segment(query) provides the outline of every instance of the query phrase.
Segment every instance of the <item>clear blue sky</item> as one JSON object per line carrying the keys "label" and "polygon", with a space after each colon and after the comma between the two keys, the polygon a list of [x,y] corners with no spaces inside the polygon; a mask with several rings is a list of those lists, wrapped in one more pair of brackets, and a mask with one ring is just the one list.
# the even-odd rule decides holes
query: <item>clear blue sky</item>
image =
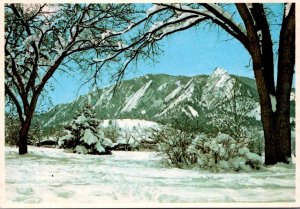
{"label": "clear blue sky", "polygon": [[[234,39],[227,40],[231,38],[224,32],[222,30],[218,31],[217,28],[211,29],[204,28],[201,26],[198,28],[192,28],[188,30],[174,34],[164,39],[159,43],[163,46],[161,48],[164,52],[158,59],[158,63],[151,65],[142,61],[139,62],[137,69],[133,68],[128,68],[125,79],[133,78],[139,76],[151,73],[154,74],[163,73],[173,75],[183,75],[190,76],[202,74],[210,74],[217,67],[222,67],[232,74],[254,78],[254,75],[251,67],[246,67],[250,61],[250,57],[248,53],[240,43]],[[56,75],[58,81],[54,81],[54,91],[48,95],[52,98],[53,104],[66,103],[76,99],[79,87],[81,83],[80,77],[75,77]],[[89,92],[89,86],[85,86],[79,90],[79,95]],[[279,30],[273,30],[272,33],[274,37],[278,37]],[[108,81],[103,81],[100,85],[107,85]],[[275,11],[279,12],[278,7],[275,6]]]}

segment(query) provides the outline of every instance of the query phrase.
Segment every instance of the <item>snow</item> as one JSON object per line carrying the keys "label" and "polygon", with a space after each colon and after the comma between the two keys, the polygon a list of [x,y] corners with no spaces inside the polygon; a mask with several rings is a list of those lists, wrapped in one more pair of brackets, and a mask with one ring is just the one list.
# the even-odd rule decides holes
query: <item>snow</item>
{"label": "snow", "polygon": [[88,104],[91,105],[91,99],[92,101],[91,97],[91,96],[92,95],[88,94]]}
{"label": "snow", "polygon": [[75,149],[76,153],[83,154],[87,154],[88,152],[88,151],[85,147],[81,145],[77,145]]}
{"label": "snow", "polygon": [[178,86],[182,85],[181,84],[181,81],[179,81],[181,80],[177,81],[174,83]]}
{"label": "snow", "polygon": [[230,20],[232,19],[232,15],[225,11],[223,8],[219,6],[215,3],[210,3],[209,5],[216,10],[223,16],[227,19]]}
{"label": "snow", "polygon": [[286,3],[284,7],[285,9],[284,8],[285,13],[285,17],[287,17],[290,11],[292,4],[293,3]]}
{"label": "snow", "polygon": [[[182,88],[181,93],[176,99],[166,106],[166,107],[162,112],[155,115],[155,117],[159,117],[165,114],[170,110],[174,109],[179,103],[185,100],[187,100],[188,101],[191,97],[194,91],[194,88],[195,84],[193,83],[194,79],[193,78]],[[173,95],[175,90],[177,91],[176,89],[167,97],[176,96],[174,95]],[[178,86],[177,90],[179,88]],[[177,92],[176,93],[177,95]]]}
{"label": "snow", "polygon": [[295,100],[295,93],[293,92],[291,92],[290,97],[291,102],[292,101]]}
{"label": "snow", "polygon": [[[148,204],[152,206],[161,203],[192,203],[198,207],[204,203],[223,203],[237,203],[243,203],[243,207],[250,203],[261,203],[263,207],[268,202],[277,206],[284,203],[285,207],[291,206],[295,200],[295,164],[278,164],[274,166],[269,166],[259,171],[238,173],[211,173],[196,169],[189,170],[161,166],[159,155],[153,152],[125,152],[119,151],[107,156],[83,155],[66,153],[59,149],[29,147],[29,153],[20,157],[16,148],[5,147],[6,169],[6,201],[1,207],[72,207],[90,207],[101,203],[101,207],[129,204],[144,207]],[[236,167],[241,165],[237,158]],[[222,163],[223,167],[226,167],[226,163]]]}
{"label": "snow", "polygon": [[120,50],[127,47],[128,46],[120,41],[117,42],[118,46],[119,51]]}
{"label": "snow", "polygon": [[270,94],[269,96],[270,96],[271,103],[272,107],[272,111],[275,112],[276,110],[276,97]]}
{"label": "snow", "polygon": [[188,105],[188,108],[193,116],[194,117],[198,117],[199,115],[197,111],[192,107]]}
{"label": "snow", "polygon": [[230,76],[224,68],[218,67],[213,72],[209,77],[207,80],[207,82],[206,86],[204,86],[201,100],[204,104],[206,106],[209,108],[214,108],[214,107],[216,100],[219,100],[223,98],[228,98],[232,97],[232,93],[235,81],[235,79]]}
{"label": "snow", "polygon": [[173,98],[182,90],[183,86],[179,86],[171,92],[168,96],[166,96],[164,100],[166,101],[164,102],[167,102],[171,100]]}
{"label": "snow", "polygon": [[130,111],[137,106],[138,103],[140,99],[145,93],[150,86],[152,82],[152,80],[151,80],[148,82],[136,92],[126,99],[125,103],[126,103],[122,110],[121,111],[121,112],[125,112]]}
{"label": "snow", "polygon": [[95,62],[102,62],[103,60],[104,59],[95,58],[91,59]]}
{"label": "snow", "polygon": [[96,150],[100,153],[105,152],[105,150],[101,144],[102,143],[98,142],[95,147],[96,147]]}
{"label": "snow", "polygon": [[[168,20],[168,21],[164,23],[165,25],[166,26],[162,27],[162,33],[157,37],[155,38],[158,40],[162,39],[163,37],[172,32],[178,30],[188,27],[198,21],[200,21],[205,18],[203,17],[205,16],[196,16],[195,18],[195,14],[191,14],[189,18],[186,17],[182,18],[183,15],[180,16],[176,18],[172,18]],[[180,24],[177,23],[180,22]],[[148,31],[151,32],[151,31],[152,30]]]}
{"label": "snow", "polygon": [[83,137],[80,139],[82,141],[89,145],[91,145],[97,142],[98,140],[99,139],[95,136],[94,135],[91,131],[90,129],[85,129]]}
{"label": "snow", "polygon": [[117,119],[113,120],[104,120],[101,125],[104,129],[105,128],[109,126],[116,128],[118,135],[119,135],[116,141],[119,143],[125,143],[125,144],[129,143],[132,147],[136,147],[139,143],[144,142],[151,142],[153,141],[152,132],[153,134],[153,129],[156,130],[160,130],[160,126],[158,123],[151,121],[142,120],[134,119]]}
{"label": "snow", "polygon": [[221,76],[225,74],[227,74],[227,72],[224,68],[220,67],[218,67],[213,71],[212,75],[217,76]]}
{"label": "snow", "polygon": [[80,115],[76,120],[75,122],[78,124],[84,123],[87,119],[84,115]]}
{"label": "snow", "polygon": [[93,108],[105,106],[106,105],[110,103],[108,102],[112,99],[113,95],[113,90],[114,86],[110,86],[112,87],[105,89],[103,93],[102,93],[100,97],[93,107]]}
{"label": "snow", "polygon": [[158,86],[160,87],[156,90],[161,91],[167,87],[168,83],[165,83],[160,86]]}
{"label": "snow", "polygon": [[101,39],[103,40],[112,34],[112,32],[108,30],[107,30],[101,34]]}
{"label": "snow", "polygon": [[259,40],[260,41],[262,41],[262,30],[258,30],[257,33]]}
{"label": "snow", "polygon": [[187,116],[191,117],[191,115],[188,111],[184,110],[186,109],[182,107],[181,109],[183,113],[185,113]]}
{"label": "snow", "polygon": [[222,87],[232,78],[228,75],[225,74],[222,76],[221,77],[215,84],[216,87]]}
{"label": "snow", "polygon": [[150,8],[146,11],[147,18],[148,16],[149,18],[149,14],[150,15],[164,8],[164,7],[160,5],[155,4]]}
{"label": "snow", "polygon": [[[118,128],[123,130],[130,131],[134,130],[141,129],[144,131],[146,130],[144,129],[155,129],[159,128],[159,124],[155,122],[151,121],[142,120],[136,119],[115,119],[117,120],[113,120],[112,125],[116,126]],[[109,125],[109,120],[103,120],[102,124],[100,124],[104,127],[110,126]]]}
{"label": "snow", "polygon": [[161,22],[155,22],[151,27],[149,30],[149,32],[151,32],[155,30],[164,24],[162,23],[164,22],[159,21]]}
{"label": "snow", "polygon": [[233,82],[229,82],[233,79],[231,77],[225,69],[221,68],[218,68],[215,70],[214,71],[210,77],[211,80],[215,80],[217,82],[213,85],[215,85],[215,87],[221,88],[225,86],[226,85],[228,85],[230,89],[232,88],[232,84],[231,83]]}
{"label": "snow", "polygon": [[254,8],[253,7],[253,4],[251,3],[246,3],[246,6],[250,9]]}
{"label": "snow", "polygon": [[[226,19],[228,20],[233,24],[240,29],[240,31],[244,33],[245,34],[246,34],[246,30],[243,26],[243,25],[238,23],[233,20],[233,15],[227,12],[220,6],[214,3],[210,3],[209,5],[217,11],[218,11],[220,15],[221,15]],[[224,23],[225,25],[227,24],[225,20],[225,22],[221,19],[215,15],[209,12],[208,14],[210,15],[212,19],[219,19],[219,21]],[[231,27],[229,26],[228,26],[229,28]]]}
{"label": "snow", "polygon": [[34,34],[29,36],[25,39],[24,43],[29,45],[30,44],[33,42],[37,42],[38,43],[40,39],[40,35]]}

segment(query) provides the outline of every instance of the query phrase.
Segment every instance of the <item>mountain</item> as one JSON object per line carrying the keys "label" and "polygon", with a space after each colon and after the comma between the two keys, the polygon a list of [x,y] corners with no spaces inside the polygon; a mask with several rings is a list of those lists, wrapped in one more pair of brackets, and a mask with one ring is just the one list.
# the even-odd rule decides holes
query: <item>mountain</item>
{"label": "mountain", "polygon": [[[260,125],[260,112],[255,80],[246,77],[242,77],[228,74],[223,68],[216,68],[211,75],[200,75],[191,77],[183,76],[174,76],[162,74],[151,74],[123,81],[113,95],[114,86],[95,90],[86,95],[81,96],[70,103],[57,105],[47,112],[43,114],[36,116],[34,120],[39,119],[40,123],[45,130],[59,130],[71,120],[79,109],[83,106],[84,102],[90,101],[90,103],[94,108],[99,119],[140,119],[164,123],[176,121],[181,124],[185,120],[196,122],[205,126],[207,119],[206,115],[209,111],[213,111],[217,103],[230,96],[235,88],[240,95],[248,99],[247,101],[254,103],[255,107],[249,115],[249,119],[256,125]],[[291,112],[294,113],[294,105]]]}

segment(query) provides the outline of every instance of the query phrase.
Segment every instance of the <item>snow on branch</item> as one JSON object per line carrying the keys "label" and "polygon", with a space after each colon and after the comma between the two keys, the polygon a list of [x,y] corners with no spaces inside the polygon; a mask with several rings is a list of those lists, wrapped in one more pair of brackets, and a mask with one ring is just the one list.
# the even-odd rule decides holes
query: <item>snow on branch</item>
{"label": "snow on branch", "polygon": [[147,18],[148,17],[152,14],[159,11],[160,10],[165,8],[163,5],[159,4],[155,4],[150,8],[146,11]]}
{"label": "snow on branch", "polygon": [[[222,16],[222,18],[218,18],[223,22],[225,23],[223,24],[229,25],[228,23],[232,24],[234,26],[239,29],[242,33],[246,34],[246,29],[240,24],[236,23],[233,19],[233,15],[227,12],[221,7],[214,3],[209,3],[211,4],[207,4],[211,7],[216,11],[218,12],[218,14]],[[216,16],[215,13],[212,12],[213,15]]]}
{"label": "snow on branch", "polygon": [[198,8],[196,9],[191,7],[187,5],[175,4],[162,4],[165,6],[176,11],[184,13],[188,13],[200,15],[210,19],[211,20],[222,27],[235,37],[240,36],[238,37],[244,36],[246,35],[246,31],[243,25],[238,23],[233,20],[233,15],[227,12],[221,7],[216,4],[209,4],[205,3],[207,4],[201,4],[201,6],[205,8]]}
{"label": "snow on branch", "polygon": [[285,3],[284,8],[285,14],[284,12],[285,16],[286,18],[289,14],[292,4],[293,3]]}
{"label": "snow on branch", "polygon": [[[179,17],[176,19],[171,19],[164,24],[163,24],[159,26],[160,30],[158,31],[160,31],[159,35],[155,37],[155,33],[154,35],[154,39],[159,40],[163,38],[165,36],[180,30],[186,29],[203,20],[207,18],[206,17],[200,16],[191,15],[189,16],[185,15],[181,15],[185,17]],[[152,32],[154,29],[158,29],[154,27],[152,27],[150,31],[148,32]]]}

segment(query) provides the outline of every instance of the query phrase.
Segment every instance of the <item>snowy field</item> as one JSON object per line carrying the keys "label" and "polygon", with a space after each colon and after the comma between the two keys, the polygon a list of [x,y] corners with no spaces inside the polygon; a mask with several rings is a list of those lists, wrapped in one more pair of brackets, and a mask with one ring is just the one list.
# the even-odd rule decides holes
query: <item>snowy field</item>
{"label": "snowy field", "polygon": [[84,205],[94,204],[98,207],[102,207],[110,203],[145,203],[219,203],[223,202],[232,203],[237,202],[242,203],[261,202],[295,202],[295,165],[278,164],[252,173],[234,173],[218,174],[197,170],[186,170],[175,168],[165,168],[160,162],[160,157],[154,152],[128,152],[118,151],[109,156],[97,156],[66,153],[59,149],[29,147],[29,154],[20,157],[16,148],[5,147],[6,167],[6,194],[7,206],[21,206],[25,207],[32,204],[37,207],[43,205],[49,207],[53,206]]}

